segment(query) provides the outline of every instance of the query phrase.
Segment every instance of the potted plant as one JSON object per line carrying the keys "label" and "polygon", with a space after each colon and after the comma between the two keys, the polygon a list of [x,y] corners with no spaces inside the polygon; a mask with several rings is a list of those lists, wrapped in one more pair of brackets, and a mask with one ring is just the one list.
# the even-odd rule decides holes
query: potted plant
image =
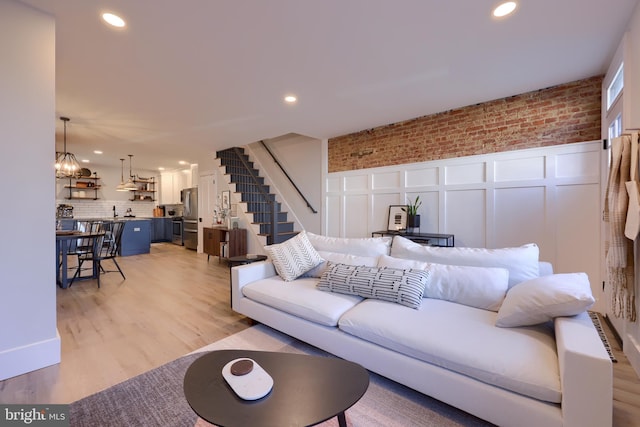
{"label": "potted plant", "polygon": [[407,229],[412,229],[420,227],[420,216],[417,212],[422,203],[419,194],[412,203],[407,197],[407,202],[406,210],[404,207],[403,209],[407,214]]}

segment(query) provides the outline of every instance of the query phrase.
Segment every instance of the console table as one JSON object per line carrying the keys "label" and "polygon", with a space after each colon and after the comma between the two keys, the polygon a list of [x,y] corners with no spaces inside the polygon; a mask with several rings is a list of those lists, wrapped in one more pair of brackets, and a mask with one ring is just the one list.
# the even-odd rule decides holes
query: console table
{"label": "console table", "polygon": [[410,233],[403,231],[385,230],[383,231],[378,231],[372,232],[372,237],[381,236],[400,236],[408,239],[414,242],[425,245],[433,246],[450,247],[454,247],[454,234],[422,233]]}
{"label": "console table", "polygon": [[247,251],[247,238],[246,229],[236,228],[238,229],[229,229],[225,227],[214,227],[210,228],[207,227],[203,228],[204,233],[203,238],[204,253],[208,254],[208,260],[211,255],[218,257],[219,262],[222,259],[246,255]]}

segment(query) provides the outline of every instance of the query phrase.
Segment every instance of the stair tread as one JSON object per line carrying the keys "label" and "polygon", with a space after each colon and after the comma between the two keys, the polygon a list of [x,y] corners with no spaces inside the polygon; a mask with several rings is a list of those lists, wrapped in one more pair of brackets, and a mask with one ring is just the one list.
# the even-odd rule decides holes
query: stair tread
{"label": "stair tread", "polygon": [[[253,215],[253,219],[262,220],[261,222],[250,222],[261,229],[255,235],[267,237],[267,242],[279,242],[286,241],[300,232],[293,230],[296,221],[288,221],[288,212],[280,210],[282,206],[281,202],[277,201],[276,196],[271,190],[271,186],[265,182],[265,177],[260,175],[260,171],[242,148],[233,148],[217,151],[216,156],[224,170],[230,184],[235,186],[234,194],[240,195],[239,203],[243,203],[246,208],[256,208],[245,212],[246,215]],[[268,232],[272,228],[277,228],[278,232],[275,234]],[[268,220],[275,215],[275,224]],[[241,200],[246,198],[263,200]],[[272,207],[276,208],[274,213]],[[249,168],[244,168],[245,164]]]}

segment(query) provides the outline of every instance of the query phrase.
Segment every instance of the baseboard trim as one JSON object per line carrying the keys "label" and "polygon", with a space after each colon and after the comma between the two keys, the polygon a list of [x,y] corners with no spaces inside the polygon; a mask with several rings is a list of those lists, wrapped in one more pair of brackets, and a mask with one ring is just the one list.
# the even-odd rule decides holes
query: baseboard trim
{"label": "baseboard trim", "polygon": [[56,336],[50,339],[37,342],[24,346],[10,349],[0,352],[0,380],[4,380],[49,366],[60,363],[61,357],[61,344],[60,335],[56,329]]}
{"label": "baseboard trim", "polygon": [[636,375],[640,376],[640,343],[630,334],[626,334],[626,340],[627,344],[624,349],[624,353],[635,371]]}
{"label": "baseboard trim", "polygon": [[618,333],[612,322],[607,314],[605,314],[601,316],[604,319],[613,335],[620,348],[624,350],[624,345],[623,341],[621,337]]}

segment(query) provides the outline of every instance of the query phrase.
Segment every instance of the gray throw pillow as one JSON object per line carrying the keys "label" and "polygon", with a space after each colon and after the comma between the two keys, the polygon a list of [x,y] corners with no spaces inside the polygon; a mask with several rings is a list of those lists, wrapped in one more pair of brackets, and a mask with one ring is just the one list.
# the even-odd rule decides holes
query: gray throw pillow
{"label": "gray throw pillow", "polygon": [[379,299],[404,305],[416,309],[420,307],[424,291],[430,275],[429,271],[408,269],[399,269],[384,267],[374,267],[356,266],[329,262],[327,268],[320,278],[317,288],[321,290],[353,295],[357,295],[362,297]]}

